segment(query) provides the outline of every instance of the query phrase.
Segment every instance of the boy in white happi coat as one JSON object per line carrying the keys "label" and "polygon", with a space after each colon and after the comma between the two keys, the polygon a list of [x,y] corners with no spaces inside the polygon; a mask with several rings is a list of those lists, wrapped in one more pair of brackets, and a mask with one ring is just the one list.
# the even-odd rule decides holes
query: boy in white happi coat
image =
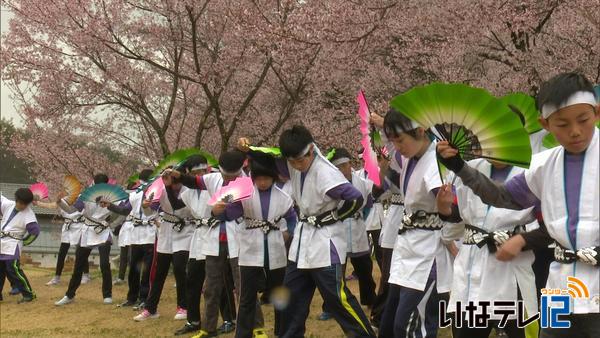
{"label": "boy in white happi coat", "polygon": [[[18,288],[22,295],[22,299],[18,300],[18,304],[30,302],[36,297],[27,278],[20,265],[20,254],[24,245],[29,245],[36,239],[40,232],[40,228],[35,215],[30,206],[34,198],[32,192],[27,188],[20,188],[15,193],[15,200],[11,201],[0,194],[0,214],[1,218],[0,229],[0,301],[2,301],[2,291],[5,279],[10,278],[12,283]],[[14,276],[9,275],[14,273]]]}
{"label": "boy in white happi coat", "polygon": [[575,278],[585,285],[589,292],[582,297],[571,298],[570,310],[571,314],[565,317],[570,321],[570,328],[542,328],[540,337],[600,337],[600,283],[599,254],[600,241],[599,220],[600,198],[599,159],[600,148],[599,133],[596,124],[599,118],[599,112],[591,83],[582,75],[575,73],[564,73],[556,76],[543,84],[537,98],[538,107],[542,115],[539,120],[543,127],[555,136],[561,146],[534,155],[529,169],[499,186],[484,175],[465,164],[456,151],[445,142],[438,143],[438,152],[444,164],[458,176],[484,203],[497,207],[518,210],[525,209],[540,203],[545,226],[531,232],[514,236],[500,247],[496,255],[499,260],[510,260],[517,256],[524,247],[544,246],[551,242],[555,245],[555,261],[550,266],[547,289],[566,289],[569,278]]}
{"label": "boy in white happi coat", "polygon": [[440,294],[449,292],[452,278],[452,259],[449,251],[442,241],[441,230],[444,224],[437,213],[436,198],[437,191],[442,184],[439,174],[435,157],[435,145],[426,134],[425,130],[399,112],[392,110],[386,115],[382,125],[385,135],[393,144],[393,149],[402,155],[398,164],[401,169],[397,182],[404,197],[404,215],[394,248],[391,264],[389,281],[390,285],[388,299],[382,316],[379,337],[406,337],[410,329],[410,320],[420,303],[425,305],[422,314],[424,337],[435,337],[438,329],[438,300]]}
{"label": "boy in white happi coat", "polygon": [[[278,171],[281,176],[289,177],[292,188],[292,196],[298,207],[300,214],[288,255],[289,261],[284,282],[290,293],[290,302],[283,312],[282,319],[281,337],[296,337],[305,335],[305,324],[314,292],[317,287],[324,300],[324,306],[339,324],[346,335],[357,337],[371,337],[375,336],[368,320],[358,302],[346,286],[341,265],[346,261],[347,245],[346,226],[341,222],[346,218],[351,217],[362,206],[363,200],[361,193],[352,186],[339,170],[324,157],[318,149],[310,132],[304,126],[295,126],[282,133],[279,140],[281,152],[285,159],[277,160]],[[245,148],[250,142],[246,139],[240,139],[238,146]]]}
{"label": "boy in white happi coat", "polygon": [[372,191],[373,187],[373,182],[363,178],[359,173],[354,171],[351,165],[351,155],[345,148],[335,148],[335,152],[330,160],[342,173],[347,180],[361,193],[364,201],[360,209],[351,217],[346,218],[343,222],[347,227],[346,231],[348,236],[347,245],[347,254],[353,266],[359,284],[360,304],[368,307],[372,306],[376,296],[375,291],[376,286],[372,276],[373,264],[371,257],[371,248],[369,243],[365,220],[371,212],[373,205]]}
{"label": "boy in white happi coat", "polygon": [[156,246],[156,254],[152,264],[155,270],[154,279],[150,281],[150,290],[142,312],[133,318],[136,322],[160,317],[157,309],[170,266],[172,264],[176,282],[177,307],[174,320],[185,320],[187,316],[186,287],[186,269],[191,241],[195,228],[191,223],[191,211],[182,200],[181,195],[188,189],[176,178],[172,177],[168,168],[159,179],[163,179],[164,187],[159,199],[158,204],[148,199],[144,199],[143,204],[144,212],[149,216],[157,210],[159,215]]}
{"label": "boy in white happi coat", "polygon": [[150,272],[154,250],[154,245],[156,237],[156,227],[155,222],[157,221],[158,213],[154,212],[147,214],[143,212],[144,193],[144,189],[136,189],[141,185],[145,184],[152,174],[152,170],[148,169],[144,169],[139,174],[139,181],[135,183],[130,194],[130,202],[132,209],[121,229],[120,240],[123,231],[128,229],[127,239],[129,247],[129,258],[128,291],[126,301],[120,305],[120,307],[139,306],[144,304],[148,295],[150,287]]}
{"label": "boy in white happi coat", "polygon": [[[454,262],[454,274],[448,309],[449,313],[461,312],[462,323],[454,323],[458,327],[455,336],[462,338],[487,338],[493,328],[497,326],[503,316],[494,315],[494,301],[523,301],[528,314],[534,314],[538,312],[535,282],[532,266],[534,259],[533,252],[529,251],[510,262],[503,262],[496,259],[495,254],[497,247],[505,242],[512,236],[526,231],[526,225],[533,222],[537,226],[532,208],[517,211],[485,205],[469,188],[463,185],[461,180],[457,179],[455,184],[456,194],[456,202],[451,188],[446,184],[439,190],[437,199],[438,211],[443,220],[454,223],[453,233],[447,240],[457,239],[464,236],[461,247]],[[523,168],[509,166],[480,159],[467,162],[469,166],[477,170],[497,182],[501,183],[523,172]],[[478,304],[483,301],[490,302],[489,312],[492,316],[486,327],[469,327],[464,310],[471,302]],[[504,329],[509,338],[526,337],[525,329],[517,326],[516,314],[509,317]],[[537,323],[533,323],[527,328],[528,337],[538,337]],[[457,302],[462,304],[458,309]]]}
{"label": "boy in white happi coat", "polygon": [[[131,206],[128,199],[120,202],[118,205],[101,200],[97,202],[89,202],[78,199],[72,206],[68,205],[63,198],[58,204],[61,209],[69,213],[78,211],[82,213],[85,225],[83,229],[79,245],[76,250],[76,253],[74,270],[69,283],[68,289],[64,297],[54,304],[58,306],[62,306],[73,302],[77,290],[81,283],[84,267],[92,250],[97,247],[100,255],[100,267],[102,275],[102,291],[104,304],[112,304],[112,276],[109,259],[111,244],[112,246],[112,233],[111,226],[121,223],[125,216],[129,214],[131,210]],[[98,174],[94,176],[94,184],[108,183],[108,176],[104,174]]]}
{"label": "boy in white happi coat", "polygon": [[[254,194],[250,199],[230,204],[225,208],[225,216],[227,220],[241,219],[238,225],[238,237],[240,252],[238,262],[240,269],[240,301],[236,329],[236,338],[245,338],[266,336],[263,326],[257,327],[255,321],[257,305],[257,292],[262,291],[268,294],[273,290],[277,291],[283,284],[287,259],[285,242],[288,237],[288,224],[294,226],[297,220],[291,197],[274,185],[277,175],[274,158],[262,153],[254,153],[250,162],[251,176],[254,183]],[[276,306],[274,329],[275,335],[280,335],[280,310]]]}

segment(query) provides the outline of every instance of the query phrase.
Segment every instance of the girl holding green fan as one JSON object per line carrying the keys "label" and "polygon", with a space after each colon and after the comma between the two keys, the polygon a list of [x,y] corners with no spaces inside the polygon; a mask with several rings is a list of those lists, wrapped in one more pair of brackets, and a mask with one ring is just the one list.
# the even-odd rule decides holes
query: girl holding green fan
{"label": "girl holding green fan", "polygon": [[595,126],[599,118],[599,110],[591,83],[582,75],[574,73],[559,74],[542,85],[536,101],[542,114],[539,123],[557,139],[561,146],[534,155],[529,169],[499,186],[483,174],[464,164],[456,149],[445,142],[438,142],[437,151],[444,165],[453,171],[484,203],[496,207],[519,210],[540,204],[545,226],[531,232],[514,236],[498,249],[496,256],[499,260],[513,260],[524,248],[543,247],[553,243],[555,247],[555,260],[550,267],[547,288],[556,289],[568,289],[567,282],[574,277],[586,285],[589,294],[571,299],[570,314],[561,318],[570,320],[570,328],[542,328],[541,337],[600,337],[600,263],[599,199],[600,193],[599,160],[600,147],[599,129]]}

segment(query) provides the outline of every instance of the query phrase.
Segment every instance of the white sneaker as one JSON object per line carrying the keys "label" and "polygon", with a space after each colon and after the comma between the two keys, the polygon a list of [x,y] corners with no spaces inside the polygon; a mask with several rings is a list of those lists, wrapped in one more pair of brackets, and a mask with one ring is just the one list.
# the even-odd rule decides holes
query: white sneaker
{"label": "white sneaker", "polygon": [[159,314],[158,313],[152,314],[147,310],[143,310],[142,312],[134,317],[133,320],[139,322],[144,321],[148,319],[154,319],[159,318]]}
{"label": "white sneaker", "polygon": [[176,313],[174,317],[174,320],[186,320],[187,318],[187,310],[179,307],[177,307],[177,309]]}
{"label": "white sneaker", "polygon": [[54,276],[50,281],[45,284],[46,286],[50,286],[59,284],[60,282],[60,276]]}
{"label": "white sneaker", "polygon": [[90,282],[91,280],[91,278],[89,274],[83,274],[81,281],[81,284],[86,284]]}
{"label": "white sneaker", "polygon": [[55,303],[56,306],[61,306],[69,304],[73,302],[75,300],[72,298],[67,297],[69,296],[64,296],[63,298],[56,302]]}
{"label": "white sneaker", "polygon": [[107,305],[110,304],[114,303],[113,302],[112,298],[110,297],[105,298],[103,299],[103,303]]}

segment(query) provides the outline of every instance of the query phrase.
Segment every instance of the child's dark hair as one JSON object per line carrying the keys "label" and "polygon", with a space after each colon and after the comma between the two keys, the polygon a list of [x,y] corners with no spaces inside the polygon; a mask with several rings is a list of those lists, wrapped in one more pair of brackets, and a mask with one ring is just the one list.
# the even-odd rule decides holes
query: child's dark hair
{"label": "child's dark hair", "polygon": [[337,147],[336,146],[335,151],[330,161],[334,161],[341,158],[346,158],[351,159],[353,158],[347,149],[339,147]]}
{"label": "child's dark hair", "polygon": [[278,175],[273,162],[273,166],[269,165],[268,162],[260,161],[255,160],[257,159],[251,159],[250,163],[251,169],[250,174],[252,179],[255,179],[257,177],[269,177],[273,178],[276,182],[278,179]]}
{"label": "child's dark hair", "polygon": [[107,183],[108,183],[109,179],[107,175],[105,174],[99,173],[101,174],[96,174],[93,179],[94,180],[94,184]]}
{"label": "child's dark hair", "polygon": [[20,202],[25,204],[28,205],[32,202],[34,198],[33,194],[29,188],[20,188],[16,190],[15,195],[15,200],[16,202]]}
{"label": "child's dark hair", "polygon": [[583,91],[594,93],[594,89],[592,83],[582,74],[574,72],[569,72],[556,75],[542,84],[537,96],[537,107],[541,113],[543,105],[550,104],[558,107],[570,97],[574,92]]}
{"label": "child's dark hair", "polygon": [[227,172],[236,172],[240,170],[243,166],[246,156],[245,154],[237,150],[231,150],[233,151],[228,151],[221,154],[219,158],[219,166]]}
{"label": "child's dark hair", "polygon": [[153,170],[151,169],[144,169],[140,171],[139,175],[139,179],[143,181],[148,181],[150,178],[153,172]]}
{"label": "child's dark hair", "polygon": [[201,164],[207,164],[208,162],[205,156],[198,154],[197,155],[193,155],[188,158],[184,163],[182,166],[182,169],[187,172],[191,171],[192,168]]}
{"label": "child's dark hair", "polygon": [[383,127],[386,137],[391,138],[395,138],[400,136],[400,134],[405,133],[416,139],[418,138],[417,128],[413,128],[412,120],[411,120],[401,113],[392,108],[388,112],[384,118],[384,125]]}
{"label": "child's dark hair", "polygon": [[298,157],[302,152],[310,143],[314,142],[314,138],[308,129],[303,126],[296,125],[289,129],[285,130],[281,135],[279,139],[279,145],[281,152],[284,157]]}

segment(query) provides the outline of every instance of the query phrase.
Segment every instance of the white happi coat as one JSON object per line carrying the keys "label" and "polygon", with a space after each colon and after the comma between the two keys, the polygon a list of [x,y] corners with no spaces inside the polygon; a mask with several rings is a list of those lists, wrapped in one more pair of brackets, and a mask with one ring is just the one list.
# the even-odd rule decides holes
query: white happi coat
{"label": "white happi coat", "polygon": [[[117,222],[122,220],[122,218],[108,210],[108,208],[101,207],[97,202],[84,202],[84,207],[81,212],[84,217],[95,221],[109,221],[110,219],[109,226],[114,226]],[[112,239],[112,231],[110,227],[104,228],[99,234],[94,230],[94,226],[83,225],[80,244],[81,247],[94,247],[106,243]],[[92,224],[88,220],[87,223]]]}
{"label": "white happi coat", "polygon": [[[326,196],[326,192],[333,188],[349,182],[338,169],[325,158],[315,146],[315,158],[306,174],[303,187],[301,189],[301,172],[293,168],[287,163],[293,192],[292,196],[298,207],[302,216],[306,217],[319,215],[323,213],[337,208],[339,201]],[[342,222],[318,228],[300,220],[295,229],[293,238],[288,255],[290,260],[296,262],[299,269],[312,269],[330,266],[331,262],[330,242],[332,242],[342,263],[346,262],[347,243],[346,228]]]}
{"label": "white happi coat", "polygon": [[[207,190],[192,189],[188,189],[181,193],[181,198],[190,210],[191,214],[194,219],[207,219],[211,217],[211,212],[212,208],[207,204],[211,196]],[[205,260],[206,256],[202,254],[202,247],[206,240],[210,228],[206,226],[195,227],[197,225],[192,225],[195,229],[190,242],[189,257],[190,259],[201,260]]]}
{"label": "white happi coat", "polygon": [[[219,240],[220,226],[214,226],[207,231],[205,236],[203,236],[204,241],[201,247],[201,253],[206,256],[219,256]],[[225,223],[229,258],[234,258],[238,257],[239,251],[236,226],[237,226],[236,221],[227,221]],[[223,178],[221,173],[211,173],[205,175],[202,177],[209,195],[211,196],[216,193],[223,185]]]}
{"label": "white happi coat", "polygon": [[[130,242],[131,232],[133,228],[133,224],[130,220],[125,220],[122,225],[118,235],[117,238],[119,247],[123,247],[131,245],[130,244]],[[131,204],[131,198],[136,194],[135,190],[129,192],[129,196],[130,202]],[[133,208],[130,214],[130,215],[133,214]]]}
{"label": "white happi coat", "polygon": [[[535,279],[532,266],[535,257],[532,251],[523,252],[511,261],[505,262],[497,260],[494,253],[490,253],[487,246],[480,248],[475,245],[462,245],[454,262],[454,272],[448,312],[456,312],[456,302],[461,301],[465,306],[468,301],[517,301],[517,288],[521,293],[528,314],[538,313]],[[471,189],[463,185],[461,179],[457,178],[455,184],[459,210],[464,223],[472,225],[489,232],[512,230],[518,225],[522,226],[531,223],[536,223],[531,208],[519,211],[492,207],[483,203],[480,198],[473,193]],[[482,159],[476,159],[467,163],[490,178],[492,167],[490,163]],[[524,171],[523,168],[513,167],[506,180]],[[516,319],[515,315],[509,319]]]}
{"label": "white happi coat", "polygon": [[544,129],[542,129],[538,131],[529,135],[530,142],[532,150],[532,154],[536,154],[543,151],[547,149],[543,144],[543,140],[544,138],[548,133],[549,132]]}
{"label": "white happi coat", "polygon": [[[570,241],[567,228],[568,218],[564,177],[565,160],[563,147],[556,147],[533,156],[529,170],[524,171],[528,188],[540,199],[543,216],[549,235],[563,247],[573,250],[589,247],[595,247],[600,246],[599,213],[600,200],[599,157],[599,131],[596,127],[592,141],[585,153],[582,176],[579,206],[579,220],[576,233],[576,248]],[[600,267],[580,262],[569,264],[563,264],[556,262],[551,262],[547,284],[548,288],[567,289],[567,277],[572,276],[578,278],[588,287],[590,298],[577,298],[573,300],[572,313],[600,313]]]}
{"label": "white happi coat", "polygon": [[[157,233],[158,238],[157,243],[157,252],[171,254],[175,252],[184,251],[188,251],[190,247],[190,243],[195,229],[195,226],[187,224],[178,232],[173,229],[174,224],[160,220],[161,224]],[[174,210],[169,200],[165,186],[160,198],[160,206],[162,211],[176,216],[183,219],[187,220],[191,217],[191,213],[189,207],[184,207],[177,210]],[[178,193],[180,194],[184,193],[187,188],[183,185]]]}
{"label": "white happi coat", "polygon": [[[452,260],[449,252],[442,242],[441,230],[430,231],[430,230],[413,229],[405,232],[401,235],[397,235],[391,263],[389,283],[422,291],[424,290],[432,267],[435,260],[437,274],[436,285],[439,293],[448,292],[451,286],[452,274]],[[431,191],[442,185],[438,170],[435,151],[436,143],[432,142],[426,152],[417,162],[410,177],[404,196],[405,209],[408,215],[421,210],[428,212],[437,212],[436,197]],[[404,163],[400,178],[401,186],[405,179],[408,159],[403,158]]]}
{"label": "white happi coat", "polygon": [[30,207],[16,213],[9,223],[8,220],[15,207],[15,202],[4,197],[5,196],[0,195],[0,203],[2,218],[0,225],[0,229],[4,232],[9,233],[13,236],[21,239],[18,239],[7,237],[0,238],[0,254],[7,255],[15,255],[18,247],[19,255],[22,251],[23,242],[22,239],[28,234],[27,232],[26,225],[30,223],[37,222],[36,216]]}
{"label": "white happi coat", "polygon": [[[351,216],[344,220],[343,222],[346,226],[347,236],[347,253],[361,253],[370,252],[370,248],[365,221],[362,216],[358,219]],[[363,204],[360,210],[364,212],[364,206],[366,205],[368,196],[371,194],[373,185],[372,181],[362,178],[358,172],[352,172],[352,184],[361,194],[363,198]]]}
{"label": "white happi coat", "polygon": [[[239,253],[238,264],[241,266],[247,266],[264,267],[265,257],[265,249],[264,244],[266,239],[267,246],[269,269],[272,270],[285,267],[287,263],[286,249],[283,234],[287,229],[286,219],[282,218],[293,206],[293,202],[290,196],[274,185],[271,188],[268,216],[267,220],[273,223],[278,219],[280,220],[275,225],[279,227],[279,231],[272,230],[265,236],[264,232],[260,229],[246,229],[246,222],[241,222],[238,226]],[[244,218],[263,220],[261,204],[259,192],[255,185],[254,195],[249,199],[241,202],[244,212]]]}
{"label": "white happi coat", "polygon": [[[69,213],[59,208],[60,213],[65,221],[63,224],[61,232],[61,243],[68,243],[71,245],[79,245],[83,229],[86,226],[79,220],[82,215],[82,213],[78,211],[72,212],[74,213]],[[67,221],[72,222],[67,226]]]}
{"label": "white happi coat", "polygon": [[[367,231],[377,230],[381,229],[381,225],[384,217],[384,211],[383,204],[378,201],[374,201],[373,205],[365,221]],[[373,185],[374,183],[368,179],[366,171],[363,169],[357,171],[358,175],[362,178],[369,182]]]}
{"label": "white happi coat", "polygon": [[[156,236],[156,227],[153,221],[146,225],[134,226],[132,220],[124,222],[126,223],[130,223],[131,227],[128,237],[129,237],[127,245],[137,245],[154,244]],[[130,216],[143,220],[157,220],[157,216],[158,212],[153,211],[147,215],[143,212],[144,191],[136,191],[130,194],[130,202],[132,209]],[[125,225],[125,223],[120,231],[122,232]]]}

